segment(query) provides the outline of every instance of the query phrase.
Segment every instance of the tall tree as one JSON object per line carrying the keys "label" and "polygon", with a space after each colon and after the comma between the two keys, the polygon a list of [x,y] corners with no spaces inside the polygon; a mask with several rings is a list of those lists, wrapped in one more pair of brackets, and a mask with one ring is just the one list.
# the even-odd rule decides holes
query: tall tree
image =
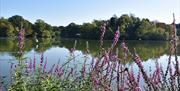
{"label": "tall tree", "polygon": [[36,21],[34,25],[35,35],[36,33],[38,37],[52,37],[53,36],[52,31],[52,27],[48,24],[43,21],[44,20],[39,19],[37,20]]}
{"label": "tall tree", "polygon": [[2,18],[0,20],[0,37],[13,37],[14,35],[14,28],[10,22],[7,21],[9,20]]}

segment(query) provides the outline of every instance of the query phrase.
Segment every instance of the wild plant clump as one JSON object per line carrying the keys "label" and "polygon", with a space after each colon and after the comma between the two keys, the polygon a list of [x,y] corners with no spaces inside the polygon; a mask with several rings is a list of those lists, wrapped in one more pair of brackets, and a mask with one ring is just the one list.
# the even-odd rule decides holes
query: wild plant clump
{"label": "wild plant clump", "polygon": [[[44,57],[43,52],[41,55],[40,64],[37,64],[35,55],[30,61],[25,61],[25,58],[23,58],[23,52],[24,30],[21,30],[19,34],[19,63],[16,65],[12,65],[11,69],[13,73],[12,79],[12,83],[8,89],[10,91],[145,91],[143,90],[152,91],[176,91],[180,90],[180,75],[179,62],[177,58],[176,47],[176,41],[177,43],[176,37],[175,18],[172,25],[173,30],[172,33],[172,39],[170,43],[171,45],[170,52],[167,69],[163,69],[161,64],[159,64],[156,60],[155,65],[155,70],[149,74],[147,72],[144,68],[144,66],[140,57],[137,53],[135,48],[133,51],[129,50],[124,40],[121,44],[121,50],[123,50],[123,57],[118,56],[119,50],[114,48],[118,42],[120,34],[119,27],[117,29],[114,35],[114,38],[111,47],[107,49],[103,48],[103,39],[105,35],[108,23],[103,23],[100,29],[101,30],[99,54],[92,58],[89,64],[85,63],[89,60],[88,54],[90,50],[88,48],[88,41],[87,43],[86,52],[84,56],[84,62],[81,68],[77,70],[77,67],[72,67],[67,64],[74,61],[76,57],[74,53],[76,46],[76,40],[74,46],[70,51],[70,56],[66,63],[62,64],[58,63],[53,65],[50,69],[47,69],[48,59]],[[136,76],[132,68],[128,67],[124,62],[129,58],[134,61],[138,67],[139,71]],[[174,65],[171,61],[171,57],[173,54],[175,57],[175,62]]]}

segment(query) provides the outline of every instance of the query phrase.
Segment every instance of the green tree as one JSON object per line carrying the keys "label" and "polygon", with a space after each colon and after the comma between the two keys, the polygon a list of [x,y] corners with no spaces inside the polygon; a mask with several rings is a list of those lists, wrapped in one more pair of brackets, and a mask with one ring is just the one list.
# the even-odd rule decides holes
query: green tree
{"label": "green tree", "polygon": [[81,38],[90,39],[99,39],[100,34],[99,30],[100,30],[98,26],[95,24],[88,23],[84,23],[81,27]]}
{"label": "green tree", "polygon": [[0,37],[13,37],[14,36],[14,32],[13,34],[14,31],[14,28],[9,21],[8,23],[8,20],[3,18],[2,18],[0,20]]}
{"label": "green tree", "polygon": [[130,17],[131,19],[129,20],[133,20],[129,22],[128,27],[127,27],[125,32],[126,38],[126,39],[130,39],[133,40],[131,39],[135,40],[139,38],[138,37],[136,33],[138,28],[140,24],[140,19],[139,18],[134,16],[135,15],[131,15]]}
{"label": "green tree", "polygon": [[126,34],[125,34],[127,29],[132,22],[133,22],[131,18],[126,14],[122,15],[118,20],[118,26],[120,26],[120,33],[121,31],[120,36],[124,38],[125,36],[126,38]]}
{"label": "green tree", "polygon": [[48,24],[43,21],[44,20],[39,19],[35,22],[34,27],[35,32],[33,32],[37,34],[37,37],[48,37],[49,38],[53,36],[52,30],[53,28]]}
{"label": "green tree", "polygon": [[116,31],[118,24],[117,25],[118,18],[115,14],[114,16],[110,18],[109,23],[109,27],[114,31]]}
{"label": "green tree", "polygon": [[52,31],[53,33],[54,31],[54,36],[56,37],[60,37],[61,32],[61,28],[56,26],[51,27],[53,28]]}
{"label": "green tree", "polygon": [[9,23],[10,21],[11,23],[15,29],[14,33],[16,34],[14,35],[17,35],[19,31],[19,29],[24,28],[26,32],[26,36],[32,36],[33,31],[32,27],[32,23],[31,23],[27,20],[25,20],[22,16],[16,15],[14,16],[13,16],[9,18],[8,19]]}
{"label": "green tree", "polygon": [[147,19],[142,19],[142,21],[140,23],[139,27],[137,29],[137,33],[136,31],[137,36],[141,39],[146,39],[149,38],[145,35],[151,32],[154,32],[155,30],[155,26]]}
{"label": "green tree", "polygon": [[76,23],[71,23],[67,26],[66,26],[64,30],[62,31],[61,35],[64,37],[68,37],[73,38],[71,37],[75,38],[80,37],[79,33],[80,35],[80,26],[75,24]]}

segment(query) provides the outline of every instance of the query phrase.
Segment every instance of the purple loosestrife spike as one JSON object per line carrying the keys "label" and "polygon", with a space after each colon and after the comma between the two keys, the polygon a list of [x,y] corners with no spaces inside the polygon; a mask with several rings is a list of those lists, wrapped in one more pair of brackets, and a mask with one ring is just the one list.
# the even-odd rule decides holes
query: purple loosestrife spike
{"label": "purple loosestrife spike", "polygon": [[129,50],[124,41],[123,42],[121,45],[122,48],[125,54],[126,59],[129,51]]}
{"label": "purple loosestrife spike", "polygon": [[61,77],[64,73],[64,68],[63,70],[61,66],[58,71],[58,76]]}
{"label": "purple loosestrife spike", "polygon": [[42,53],[41,56],[40,66],[42,67],[44,60],[44,53]]}
{"label": "purple loosestrife spike", "polygon": [[105,51],[104,55],[104,59],[100,67],[101,67],[101,68],[107,64],[109,65],[110,58],[109,53]]}
{"label": "purple loosestrife spike", "polygon": [[154,90],[158,88],[153,84],[151,80],[149,80],[149,78],[147,74],[144,70],[142,63],[142,62],[139,56],[136,52],[136,51],[135,49],[134,57],[135,58],[133,58],[135,62],[138,66],[138,67],[142,74],[142,76],[144,79],[146,84],[148,85],[149,89],[151,89],[151,85]]}
{"label": "purple loosestrife spike", "polygon": [[19,33],[18,40],[19,40],[18,44],[19,50],[20,55],[22,55],[23,51],[21,50],[23,50],[24,42],[24,38],[25,30],[23,29],[21,29]]}
{"label": "purple loosestrife spike", "polygon": [[30,59],[29,68],[31,72],[32,69],[32,59]]}
{"label": "purple loosestrife spike", "polygon": [[35,53],[34,55],[34,59],[33,62],[34,60],[33,64],[33,68],[35,71],[36,67],[36,62]]}
{"label": "purple loosestrife spike", "polygon": [[177,42],[178,38],[176,32],[177,30],[176,29],[175,16],[173,12],[173,21],[172,26],[173,30],[172,37],[173,41],[173,45],[172,45],[174,49],[175,63],[176,61],[175,68],[175,73],[177,76],[177,82],[178,86],[177,86],[180,91],[180,76],[179,69],[180,71],[179,66],[177,54]]}
{"label": "purple loosestrife spike", "polygon": [[108,52],[105,52],[104,59],[105,63],[108,63],[110,59],[109,54]]}
{"label": "purple loosestrife spike", "polygon": [[127,70],[127,78],[129,82],[129,87],[131,85],[135,85],[133,84],[134,80],[132,76],[132,73],[131,72]]}
{"label": "purple loosestrife spike", "polygon": [[141,71],[139,70],[137,78],[137,84],[139,85],[140,80],[141,76]]}
{"label": "purple loosestrife spike", "polygon": [[47,62],[47,56],[46,59],[43,69],[43,74],[46,70]]}
{"label": "purple loosestrife spike", "polygon": [[106,23],[103,24],[103,26],[102,24],[100,29],[101,31],[100,44],[100,45],[102,48],[104,35],[106,31]]}
{"label": "purple loosestrife spike", "polygon": [[55,73],[58,73],[60,71],[58,70],[62,68],[60,66],[59,68],[60,61],[61,60],[59,60],[55,68]]}
{"label": "purple loosestrife spike", "polygon": [[59,64],[57,64],[55,68],[55,72],[56,74],[59,70]]}
{"label": "purple loosestrife spike", "polygon": [[156,70],[157,82],[160,82],[161,80],[161,72],[160,74],[161,70],[159,64],[157,62],[156,66]]}
{"label": "purple loosestrife spike", "polygon": [[130,76],[131,81],[135,81],[134,73],[132,68],[131,67]]}
{"label": "purple loosestrife spike", "polygon": [[124,42],[123,41],[121,45],[124,51],[124,52],[128,52],[128,49],[125,43],[126,42]]}
{"label": "purple loosestrife spike", "polygon": [[118,55],[115,54],[110,56],[110,60],[114,61],[118,60]]}
{"label": "purple loosestrife spike", "polygon": [[135,53],[134,58],[135,63],[140,67],[138,68],[143,68],[142,62],[138,54]]}
{"label": "purple loosestrife spike", "polygon": [[114,36],[112,47],[112,48],[116,45],[118,41],[120,36],[119,27],[118,28],[115,33]]}

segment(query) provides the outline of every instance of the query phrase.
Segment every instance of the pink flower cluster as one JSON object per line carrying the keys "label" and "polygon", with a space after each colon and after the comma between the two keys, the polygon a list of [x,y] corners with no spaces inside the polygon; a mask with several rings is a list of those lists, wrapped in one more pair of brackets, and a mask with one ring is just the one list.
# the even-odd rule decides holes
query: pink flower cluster
{"label": "pink flower cluster", "polygon": [[135,54],[134,56],[134,60],[137,65],[138,65],[140,69],[143,68],[142,61],[138,54]]}
{"label": "pink flower cluster", "polygon": [[127,53],[129,52],[127,51],[129,51],[127,46],[126,46],[125,42],[122,42],[121,46],[122,46],[124,52]]}
{"label": "pink flower cluster", "polygon": [[118,28],[115,33],[114,36],[113,43],[112,44],[112,48],[116,45],[118,41],[120,36],[119,27]]}
{"label": "pink flower cluster", "polygon": [[19,41],[18,45],[20,54],[22,55],[22,54],[23,50],[22,52],[24,45],[24,39],[25,35],[24,37],[25,33],[25,30],[23,29],[21,29],[18,36],[18,41]]}
{"label": "pink flower cluster", "polygon": [[106,23],[102,24],[104,25],[101,25],[100,29],[101,31],[100,42],[100,46],[104,45],[103,44],[103,41],[104,35],[106,31]]}

